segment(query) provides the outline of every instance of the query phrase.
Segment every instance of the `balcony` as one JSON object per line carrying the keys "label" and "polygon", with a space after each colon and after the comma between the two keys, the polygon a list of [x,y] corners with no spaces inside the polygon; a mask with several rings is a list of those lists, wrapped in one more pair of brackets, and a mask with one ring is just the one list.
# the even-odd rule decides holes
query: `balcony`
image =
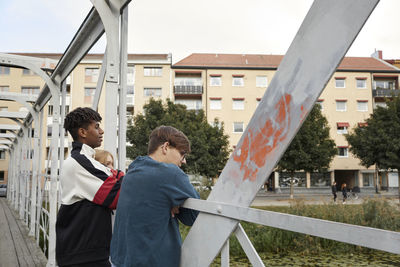
{"label": "balcony", "polygon": [[397,90],[389,89],[375,89],[373,90],[372,91],[373,97],[391,97],[393,95],[398,96],[400,94],[400,90],[396,89]]}
{"label": "balcony", "polygon": [[174,85],[174,94],[177,95],[201,95],[203,92],[203,86],[201,85]]}

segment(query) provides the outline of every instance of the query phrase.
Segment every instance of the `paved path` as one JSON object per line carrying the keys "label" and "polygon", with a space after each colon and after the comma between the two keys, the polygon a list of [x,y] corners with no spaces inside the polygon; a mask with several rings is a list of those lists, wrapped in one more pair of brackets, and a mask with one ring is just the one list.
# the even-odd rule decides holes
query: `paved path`
{"label": "paved path", "polygon": [[[297,202],[302,202],[306,204],[312,204],[316,205],[327,204],[333,204],[333,199],[331,195],[295,195],[294,199],[290,199],[288,195],[258,194],[251,205],[254,206],[289,206]],[[361,204],[364,200],[369,199],[386,199],[390,200],[393,204],[399,204],[399,200],[397,196],[387,195],[381,195],[377,196],[371,195],[364,195],[356,199],[348,199],[345,204]],[[338,194],[337,204],[342,204],[342,196]]]}
{"label": "paved path", "polygon": [[0,267],[23,267],[27,266],[38,267],[45,266],[47,262],[46,257],[37,245],[34,239],[28,236],[28,231],[26,227],[14,212],[10,208],[6,199],[4,198],[0,198]]}

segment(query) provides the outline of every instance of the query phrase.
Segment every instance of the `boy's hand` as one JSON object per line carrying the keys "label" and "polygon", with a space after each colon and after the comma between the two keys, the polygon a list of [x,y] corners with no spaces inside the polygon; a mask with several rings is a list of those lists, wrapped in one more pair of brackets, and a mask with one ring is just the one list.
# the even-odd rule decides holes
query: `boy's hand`
{"label": "boy's hand", "polygon": [[173,207],[171,210],[171,215],[173,219],[175,216],[175,214],[179,214],[179,206],[175,206],[177,207]]}

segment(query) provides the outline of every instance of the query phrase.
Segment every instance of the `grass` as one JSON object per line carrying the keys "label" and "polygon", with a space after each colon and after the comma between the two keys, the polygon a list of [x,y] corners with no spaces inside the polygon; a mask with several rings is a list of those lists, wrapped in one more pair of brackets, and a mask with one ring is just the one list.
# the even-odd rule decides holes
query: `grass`
{"label": "grass", "polygon": [[[267,255],[276,255],[274,256],[293,254],[312,258],[322,254],[337,255],[347,255],[351,254],[358,255],[372,255],[378,253],[376,250],[312,236],[246,222],[240,222],[255,248],[262,258],[268,258]],[[335,205],[331,204],[317,205],[306,205],[300,201],[288,207],[256,207],[261,209],[326,220],[382,229],[394,231],[400,231],[400,214],[398,206],[393,204],[386,200],[382,200],[370,199],[359,205]],[[248,262],[245,254],[236,238],[232,236],[230,238],[230,250],[231,260],[237,264],[234,266],[247,266]],[[188,232],[190,227],[181,227],[183,238]],[[400,264],[400,260],[396,254],[396,259]],[[218,258],[214,263],[218,264]],[[395,254],[385,253],[390,255]]]}

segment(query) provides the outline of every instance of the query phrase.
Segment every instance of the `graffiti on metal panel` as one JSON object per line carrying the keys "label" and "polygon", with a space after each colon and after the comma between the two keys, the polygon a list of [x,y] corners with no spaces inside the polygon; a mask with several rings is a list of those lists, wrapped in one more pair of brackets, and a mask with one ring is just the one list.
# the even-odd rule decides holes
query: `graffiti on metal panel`
{"label": "graffiti on metal panel", "polygon": [[290,121],[290,104],[292,99],[291,95],[286,94],[279,100],[275,107],[277,112],[274,122],[270,119],[266,121],[265,125],[260,128],[259,131],[254,133],[253,130],[249,130],[240,148],[238,148],[233,156],[234,160],[240,164],[240,170],[244,171],[243,180],[249,179],[249,181],[255,181],[257,173],[260,167],[264,166],[269,154],[276,148],[278,144],[286,138]]}

